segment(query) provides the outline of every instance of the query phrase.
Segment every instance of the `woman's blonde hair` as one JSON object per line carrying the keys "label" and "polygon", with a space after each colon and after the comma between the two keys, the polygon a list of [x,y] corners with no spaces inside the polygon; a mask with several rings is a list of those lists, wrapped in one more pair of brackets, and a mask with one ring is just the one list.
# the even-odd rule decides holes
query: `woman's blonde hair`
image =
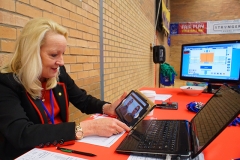
{"label": "woman's blonde hair", "polygon": [[[17,79],[25,88],[28,93],[35,99],[41,97],[41,90],[43,89],[41,83],[39,79],[42,73],[42,63],[40,55],[40,47],[44,44],[45,40],[45,36],[47,32],[52,32],[63,35],[67,39],[68,34],[66,29],[57,23],[49,19],[43,18],[37,18],[29,21],[22,30],[20,35],[17,40],[13,57],[9,64],[2,67],[0,71],[2,73],[10,73],[12,72]],[[56,77],[48,79],[47,78],[46,89],[50,89],[55,87],[57,83],[59,72]]]}

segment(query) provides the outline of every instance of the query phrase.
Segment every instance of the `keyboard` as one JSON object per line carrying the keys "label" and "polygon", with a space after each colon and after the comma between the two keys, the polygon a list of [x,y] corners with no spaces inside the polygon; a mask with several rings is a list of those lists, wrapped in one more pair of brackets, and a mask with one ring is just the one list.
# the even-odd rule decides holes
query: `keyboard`
{"label": "keyboard", "polygon": [[176,149],[176,140],[178,133],[179,122],[177,121],[173,121],[167,120],[169,121],[164,121],[152,120],[152,121],[144,136],[143,135],[140,142],[138,145],[138,149],[151,149],[156,150],[171,151],[175,151]]}

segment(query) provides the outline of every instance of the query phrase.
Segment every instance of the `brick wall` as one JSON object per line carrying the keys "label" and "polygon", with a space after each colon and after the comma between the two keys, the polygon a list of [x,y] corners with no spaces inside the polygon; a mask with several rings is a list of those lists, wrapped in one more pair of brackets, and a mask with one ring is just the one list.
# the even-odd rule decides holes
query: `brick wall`
{"label": "brick wall", "polygon": [[[130,90],[138,88],[142,86],[154,86],[154,63],[152,63],[152,53],[150,49],[150,44],[154,39],[154,11],[151,9],[154,5],[154,0],[149,1],[145,0],[141,1],[127,1],[123,0],[113,1],[107,0],[109,1],[105,1],[104,10],[104,69],[105,73],[104,78],[104,84],[106,92],[105,95],[105,99],[112,101],[117,97],[118,97],[125,91],[129,92]],[[150,14],[150,17],[146,16]]]}
{"label": "brick wall", "polygon": [[[187,22],[208,21],[212,21],[229,20],[240,19],[240,13],[238,12],[240,9],[240,1],[232,0],[193,0],[186,0],[182,1],[176,0],[171,0],[171,23],[178,22]],[[180,61],[181,45],[183,44],[199,42],[219,41],[230,40],[240,39],[239,34],[223,34],[219,35],[175,35],[171,36],[171,42],[170,53],[168,56],[169,63],[173,66],[179,75],[180,71]],[[179,78],[179,76],[176,77]]]}
{"label": "brick wall", "polygon": [[[15,42],[23,26],[31,19],[35,17],[46,17],[54,20],[68,29],[69,33],[68,45],[64,57],[65,65],[68,72],[79,87],[86,89],[88,93],[96,97],[100,98],[100,51],[99,38],[100,34],[99,19],[99,0],[0,0],[0,66],[7,62],[11,58],[14,48]],[[104,0],[103,5],[103,43],[104,65],[104,99],[111,102],[117,99],[124,91],[129,92],[130,90],[139,88],[143,86],[155,87],[155,82],[156,66],[152,60],[152,52],[149,45],[154,42],[155,4],[155,0]],[[70,107],[70,121],[78,121],[81,113],[77,111],[74,107]],[[165,41],[163,36],[158,43]]]}

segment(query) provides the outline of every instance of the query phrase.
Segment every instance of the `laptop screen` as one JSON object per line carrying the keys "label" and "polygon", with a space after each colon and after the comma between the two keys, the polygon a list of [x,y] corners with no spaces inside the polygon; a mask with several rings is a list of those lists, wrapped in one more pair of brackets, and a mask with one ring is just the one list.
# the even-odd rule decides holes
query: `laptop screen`
{"label": "laptop screen", "polygon": [[119,119],[130,127],[131,127],[135,126],[136,122],[143,117],[147,110],[149,105],[146,100],[142,97],[136,92],[135,91],[131,91],[126,97],[119,105],[115,110],[117,114]]}
{"label": "laptop screen", "polygon": [[240,94],[239,94],[225,85],[223,85],[218,91],[218,96],[214,95],[206,104],[201,110],[201,111],[197,113],[193,119],[192,118],[191,125],[192,135],[194,143],[194,148],[193,157],[201,152],[218,134],[223,131],[225,127],[231,123],[234,119],[236,117],[240,114]]}

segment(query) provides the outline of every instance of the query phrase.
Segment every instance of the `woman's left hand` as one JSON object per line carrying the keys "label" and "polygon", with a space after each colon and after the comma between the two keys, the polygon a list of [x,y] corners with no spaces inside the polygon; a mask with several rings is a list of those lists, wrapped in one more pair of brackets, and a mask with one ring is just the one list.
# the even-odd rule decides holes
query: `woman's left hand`
{"label": "woman's left hand", "polygon": [[103,113],[108,114],[106,115],[111,115],[115,116],[116,114],[115,109],[120,103],[127,95],[127,94],[128,93],[124,92],[121,97],[114,102],[115,103],[109,104],[105,104],[103,107]]}

